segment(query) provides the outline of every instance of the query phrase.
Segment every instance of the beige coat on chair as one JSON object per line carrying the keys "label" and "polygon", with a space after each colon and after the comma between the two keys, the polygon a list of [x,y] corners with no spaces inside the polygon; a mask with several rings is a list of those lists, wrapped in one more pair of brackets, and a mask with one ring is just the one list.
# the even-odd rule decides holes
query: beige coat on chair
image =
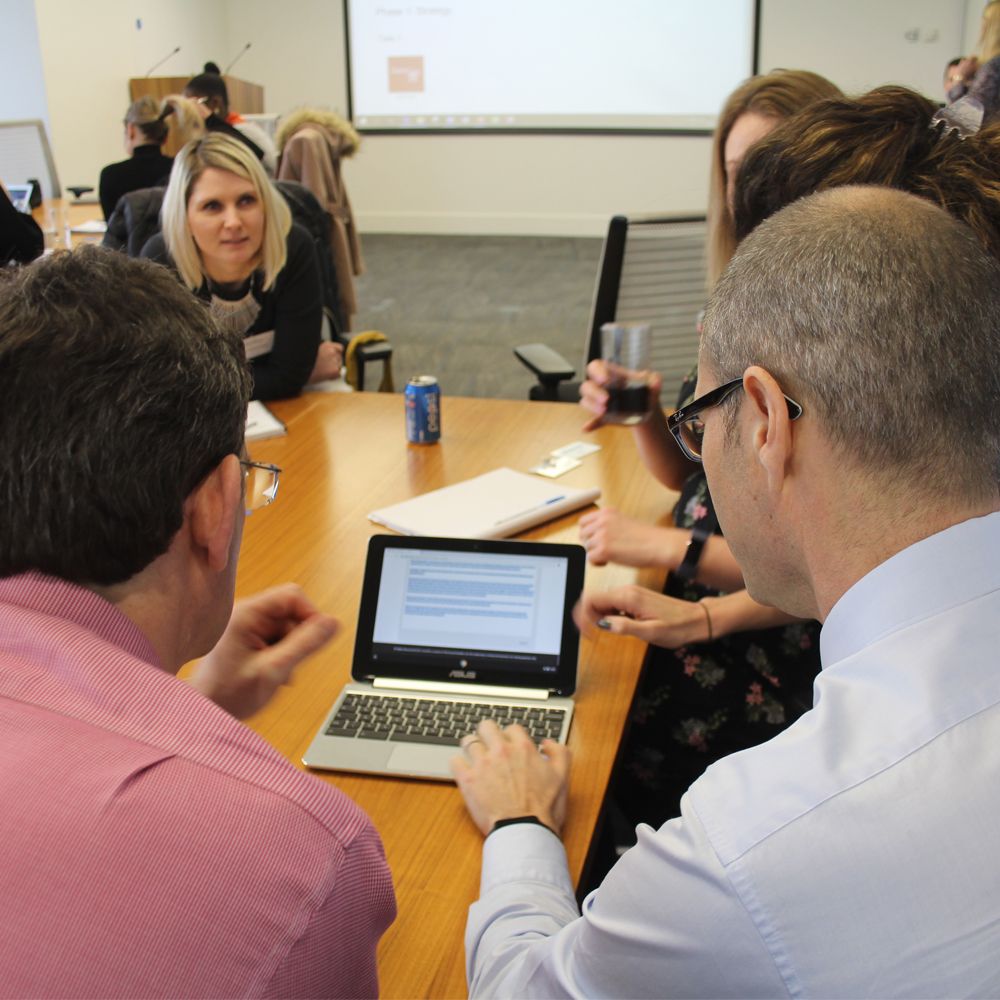
{"label": "beige coat on chair", "polygon": [[332,218],[331,247],[336,274],[341,308],[349,330],[357,307],[353,277],[364,272],[359,238],[341,171],[341,157],[353,155],[360,141],[358,134],[348,122],[334,114],[314,109],[304,109],[293,113],[283,120],[278,130],[277,141],[281,153],[278,178],[300,182],[312,192]]}

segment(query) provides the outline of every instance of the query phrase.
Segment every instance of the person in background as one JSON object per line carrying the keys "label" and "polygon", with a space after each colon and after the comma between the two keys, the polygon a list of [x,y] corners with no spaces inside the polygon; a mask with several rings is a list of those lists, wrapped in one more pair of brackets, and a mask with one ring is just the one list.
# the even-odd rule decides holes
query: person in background
{"label": "person in background", "polygon": [[227,85],[216,63],[207,63],[203,72],[189,80],[184,89],[184,96],[203,103],[217,118],[243,137],[255,152],[270,177],[275,176],[277,168],[277,153],[273,139],[259,126],[246,120],[230,108]]}
{"label": "person in background", "polygon": [[44,249],[44,236],[41,229],[31,215],[18,211],[12,202],[5,187],[0,181],[0,268],[10,263],[27,263],[41,255]]}
{"label": "person in background", "polygon": [[[633,431],[643,463],[668,489],[681,491],[673,512],[673,528],[642,523],[608,507],[580,519],[580,536],[592,564],[656,565],[669,570],[664,595],[638,587],[609,591],[601,626],[616,634],[637,635],[652,645],[613,788],[614,803],[624,822],[614,834],[620,843],[632,840],[638,822],[658,825],[679,813],[681,794],[715,759],[771,738],[808,708],[818,667],[818,627],[756,603],[744,589],[742,573],[718,527],[703,470],[678,452],[667,430],[659,376],[650,375],[650,415]],[[819,100],[841,95],[836,85],[814,73],[797,70],[777,70],[748,79],[731,95],[721,111],[712,146],[708,222],[708,285],[713,286],[736,248],[731,206],[736,176],[748,149],[795,113]],[[588,379],[581,388],[581,403],[593,414],[588,429],[600,423],[607,404],[607,368],[602,360],[588,365]],[[678,389],[678,407],[692,398],[697,373],[693,371]],[[611,613],[628,607],[633,617]]]}
{"label": "person in background", "polygon": [[944,71],[942,83],[943,89],[946,96],[951,87],[957,83],[961,78],[958,68],[963,61],[963,57],[959,56],[954,58],[947,63]]}
{"label": "person in background", "polygon": [[168,135],[168,124],[160,103],[150,96],[145,96],[130,104],[124,119],[124,147],[130,158],[105,166],[101,171],[99,183],[99,196],[105,219],[109,219],[121,195],[135,190],[165,184],[173,162],[172,158],[163,154],[161,148]]}
{"label": "person in background", "polygon": [[288,206],[272,187],[257,160],[244,144],[223,135],[211,133],[185,146],[178,155],[163,202],[162,231],[149,240],[140,255],[174,267],[182,282],[205,302],[219,326],[242,335],[253,374],[253,398],[263,400],[297,396],[308,382],[339,377],[344,353],[339,343],[321,342],[322,303],[318,265],[310,236],[292,221]]}
{"label": "person in background", "polygon": [[798,200],[764,222],[744,240],[714,290],[704,319],[696,399],[670,421],[684,454],[703,461],[720,520],[754,599],[824,623],[814,708],[773,740],[716,762],[684,795],[681,816],[655,831],[648,827],[578,910],[559,834],[567,818],[568,748],[547,741],[537,750],[524,730],[483,721],[452,764],[459,788],[485,841],[480,897],[470,910],[465,939],[470,996],[543,997],[996,996],[1000,991],[1000,868],[994,844],[1000,812],[1000,662],[1000,367],[996,359],[996,318],[1000,313],[1000,263],[984,251],[970,229],[923,198],[881,187],[841,187]]}
{"label": "person in background", "polygon": [[[333,786],[300,771],[241,722],[268,703],[299,662],[324,645],[337,628],[296,585],[279,586],[232,606],[244,518],[275,497],[278,469],[249,461],[243,441],[250,379],[240,336],[217,328],[201,305],[164,268],[100,248],[82,247],[0,275],[0,499],[0,793],[1,993],[13,997],[261,997],[376,996],[376,945],[395,915],[394,894],[380,839],[365,813]],[[184,663],[199,658],[187,682],[175,676]]]}
{"label": "person in background", "polygon": [[1000,114],[1000,0],[990,0],[983,10],[978,48],[975,55],[962,59],[948,72],[946,92],[948,103],[953,103],[966,95],[982,103],[984,111],[984,123],[988,123]]}

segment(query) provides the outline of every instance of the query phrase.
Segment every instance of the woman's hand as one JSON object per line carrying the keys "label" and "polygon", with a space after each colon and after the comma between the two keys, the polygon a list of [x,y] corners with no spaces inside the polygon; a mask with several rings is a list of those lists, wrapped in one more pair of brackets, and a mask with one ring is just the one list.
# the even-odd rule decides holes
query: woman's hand
{"label": "woman's hand", "polygon": [[620,635],[634,636],[653,645],[673,649],[713,638],[706,609],[701,603],[676,599],[636,585],[629,585],[602,591],[586,591],[574,610],[574,618],[580,630],[598,628]]}
{"label": "woman's hand", "polygon": [[586,549],[589,563],[600,566],[609,562],[638,567],[656,566],[671,569],[676,568],[683,556],[689,533],[677,528],[649,525],[626,516],[612,508],[603,508],[584,515],[579,522],[580,541]]}
{"label": "woman's hand", "polygon": [[[583,427],[583,431],[591,431],[602,425],[607,410],[608,400],[607,387],[611,379],[611,375],[608,362],[597,358],[587,365],[587,380],[580,385],[580,404],[593,415]],[[660,392],[662,385],[662,377],[657,373],[648,371],[636,372],[618,370],[618,374],[624,374],[645,382],[649,388],[647,416],[660,409]]]}
{"label": "woman's hand", "polygon": [[343,346],[338,342],[324,341],[320,343],[312,373],[308,380],[309,384],[329,379],[335,379],[340,377],[343,365]]}

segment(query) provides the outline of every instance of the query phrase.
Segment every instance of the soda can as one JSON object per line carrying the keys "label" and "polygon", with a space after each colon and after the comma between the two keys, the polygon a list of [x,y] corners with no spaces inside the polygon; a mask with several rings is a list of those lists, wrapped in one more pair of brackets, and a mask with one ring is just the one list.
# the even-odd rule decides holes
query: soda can
{"label": "soda can", "polygon": [[406,418],[407,438],[410,443],[419,444],[429,444],[438,442],[441,435],[441,415],[440,390],[436,377],[429,375],[418,375],[408,381],[404,394]]}

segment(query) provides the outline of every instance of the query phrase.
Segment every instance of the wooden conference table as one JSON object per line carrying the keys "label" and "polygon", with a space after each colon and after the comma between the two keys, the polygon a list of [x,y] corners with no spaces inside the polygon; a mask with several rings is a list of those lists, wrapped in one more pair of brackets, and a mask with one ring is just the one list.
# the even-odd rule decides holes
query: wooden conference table
{"label": "wooden conference table", "polygon": [[46,200],[42,205],[32,211],[33,217],[43,231],[46,249],[59,249],[70,248],[86,243],[100,244],[103,238],[103,232],[85,233],[75,233],[71,231],[73,227],[84,225],[103,220],[103,216],[100,205],[92,202],[78,202],[68,198],[59,198]]}
{"label": "wooden conference table", "polygon": [[[288,426],[287,437],[252,443],[252,457],[284,468],[276,503],[247,518],[236,588],[244,596],[285,580],[297,581],[320,607],[341,619],[341,631],[331,644],[299,669],[293,683],[248,724],[297,765],[342,685],[349,680],[355,621],[368,537],[382,529],[365,518],[371,510],[504,465],[525,471],[555,448],[581,438],[582,410],[567,404],[444,398],[442,441],[433,447],[406,444],[403,399],[400,394],[314,394],[270,406]],[[342,790],[366,810],[382,836],[398,899],[398,917],[381,942],[379,961],[381,989],[385,997],[465,997],[463,936],[467,907],[478,896],[481,836],[467,817],[459,794],[452,784],[313,771]],[[572,877],[580,880],[641,666],[643,643],[601,634],[581,644],[577,706],[569,741],[574,757],[565,840]],[[649,521],[664,520],[673,500],[642,468],[628,430],[603,427],[592,437],[602,448],[558,481],[571,486],[601,486],[602,502]],[[525,538],[577,542],[577,512],[526,533]],[[588,568],[587,586],[608,586],[637,579],[636,571],[620,567]],[[654,587],[662,580],[640,578]]]}

